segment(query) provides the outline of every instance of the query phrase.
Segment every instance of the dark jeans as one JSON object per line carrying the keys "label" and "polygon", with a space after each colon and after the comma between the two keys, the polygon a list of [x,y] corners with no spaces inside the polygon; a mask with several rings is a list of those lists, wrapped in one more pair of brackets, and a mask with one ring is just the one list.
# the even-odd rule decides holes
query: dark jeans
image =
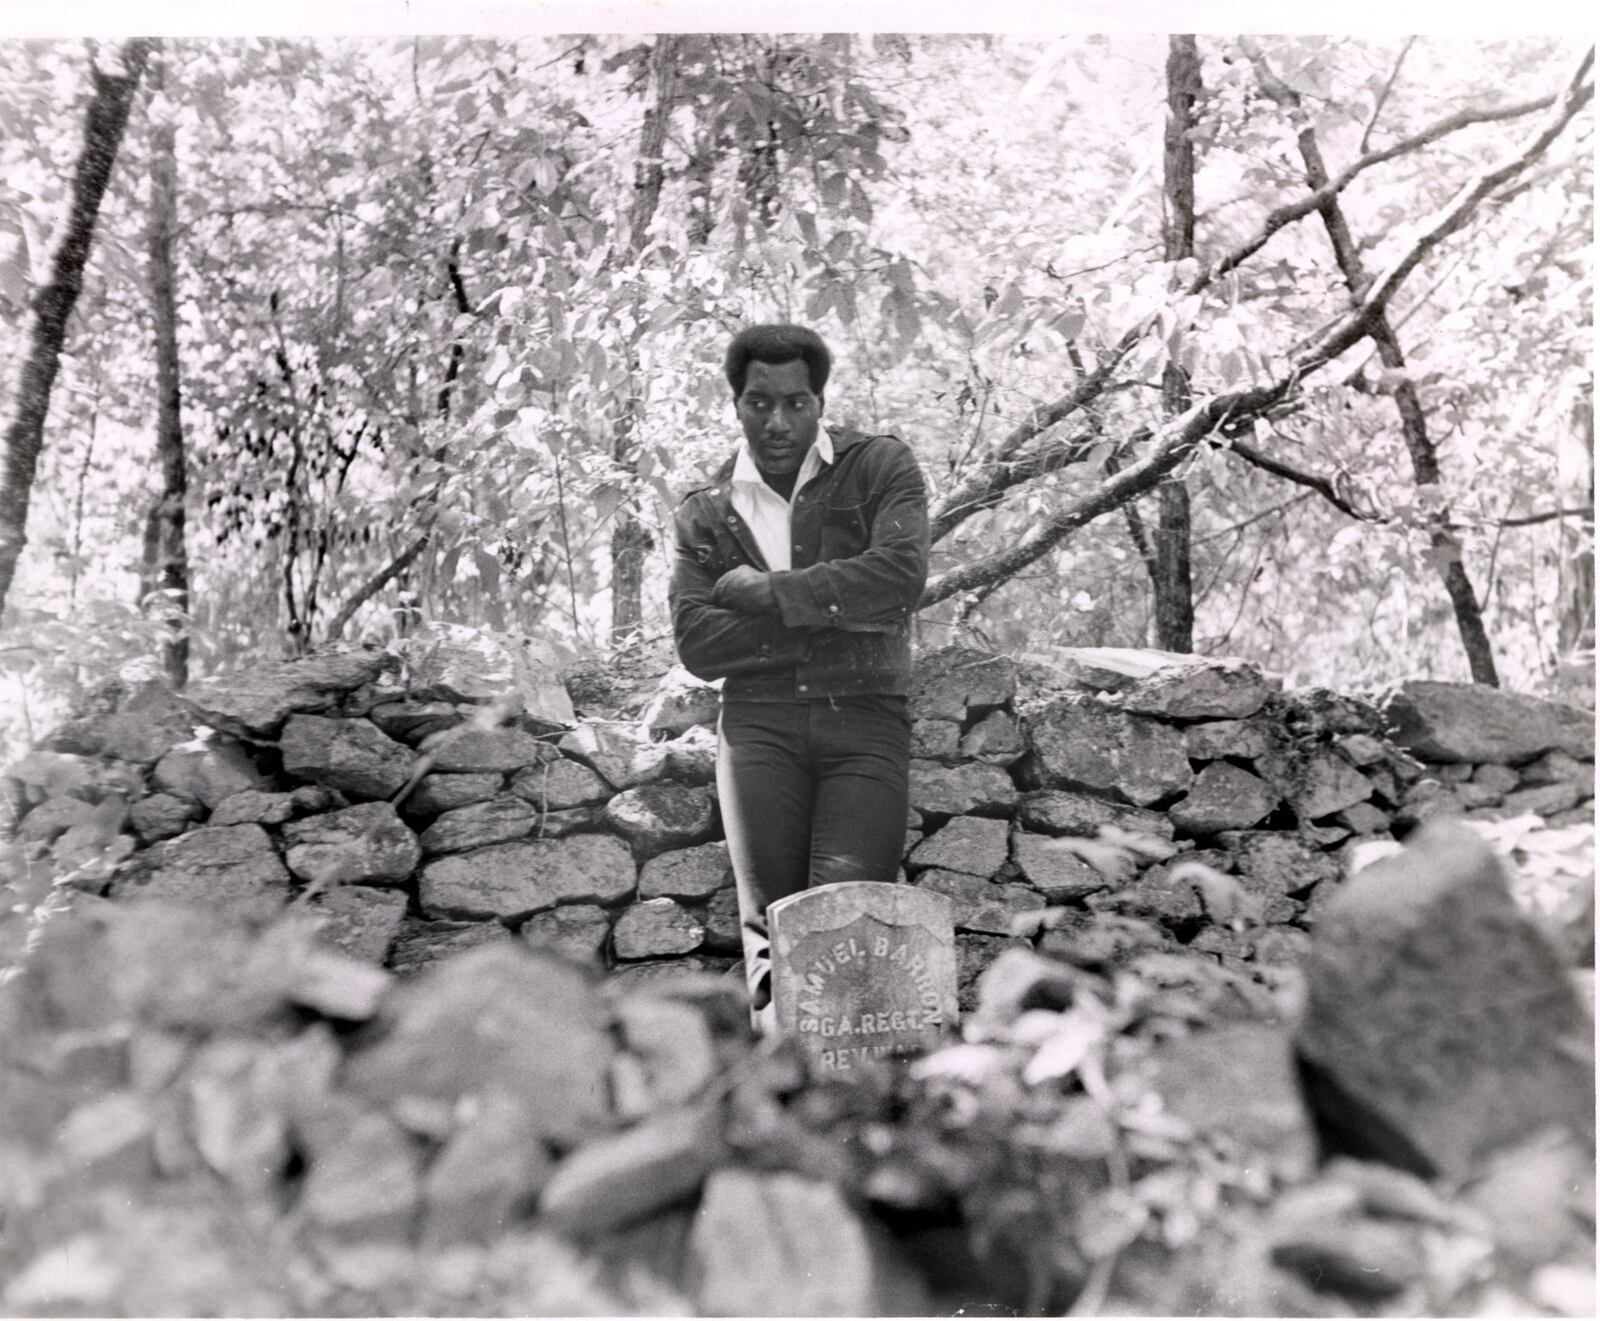
{"label": "dark jeans", "polygon": [[809,887],[840,881],[894,881],[904,852],[908,799],[910,724],[905,697],[878,695],[803,702],[725,701],[720,715],[717,778],[720,806],[737,887],[746,970],[754,1009],[763,1008],[770,999],[770,956],[766,912],[769,903]]}

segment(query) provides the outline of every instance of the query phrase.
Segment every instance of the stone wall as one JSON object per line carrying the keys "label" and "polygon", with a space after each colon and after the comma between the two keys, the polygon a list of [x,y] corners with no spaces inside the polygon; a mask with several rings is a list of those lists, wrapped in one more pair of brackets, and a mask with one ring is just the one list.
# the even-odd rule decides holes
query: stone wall
{"label": "stone wall", "polygon": [[[468,644],[443,639],[400,676],[384,652],[338,652],[198,685],[180,697],[151,688],[68,724],[6,773],[5,791],[21,841],[79,889],[114,899],[166,898],[264,915],[298,899],[340,949],[403,974],[485,941],[518,940],[606,968],[623,981],[734,968],[739,956],[737,911],[714,785],[716,693],[681,674],[669,677],[632,720],[578,719],[558,682],[510,644],[480,637]],[[1022,670],[1009,659],[951,648],[921,660],[910,705],[914,754],[904,876],[954,899],[964,993],[998,950],[1049,923],[1046,945],[1112,929],[1098,918],[1141,919],[1239,966],[1295,958],[1318,907],[1338,885],[1351,849],[1435,817],[1502,818],[1532,813],[1555,824],[1592,819],[1593,718],[1572,708],[1463,685],[1411,682],[1376,703],[1317,690],[1288,693],[1241,661],[1184,661],[1154,653],[1077,651],[1058,674]],[[1237,906],[1265,924],[1234,932],[1220,909]]]}
{"label": "stone wall", "polygon": [[[13,1315],[753,1315],[930,1315],[982,1309],[1054,1314],[1101,1295],[1110,1314],[1397,1315],[1586,1311],[1573,1286],[1593,1279],[1592,1025],[1561,956],[1525,921],[1482,842],[1424,831],[1406,854],[1343,879],[1343,854],[1433,816],[1546,813],[1557,823],[1587,819],[1593,728],[1584,713],[1454,686],[1409,684],[1375,705],[1322,692],[1283,693],[1244,665],[1080,653],[1067,674],[1040,675],[971,651],[941,651],[919,667],[908,879],[954,897],[968,992],[962,1040],[902,1071],[863,1067],[852,1088],[809,1076],[796,1052],[751,1039],[734,954],[732,897],[716,822],[707,691],[668,682],[633,720],[577,720],[565,693],[521,651],[481,640],[413,656],[404,675],[381,653],[347,651],[170,693],[121,694],[55,733],[4,780],[21,851],[49,864],[76,913],[38,923],[16,976],[0,980],[0,1302]],[[1424,762],[1384,737],[1392,723]]]}

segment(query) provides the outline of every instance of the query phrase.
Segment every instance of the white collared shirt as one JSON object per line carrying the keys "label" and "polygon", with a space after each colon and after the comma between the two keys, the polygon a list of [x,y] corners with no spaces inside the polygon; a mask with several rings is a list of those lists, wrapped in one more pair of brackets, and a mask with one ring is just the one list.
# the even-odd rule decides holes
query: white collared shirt
{"label": "white collared shirt", "polygon": [[[747,445],[740,445],[731,479],[730,492],[734,510],[749,528],[769,571],[786,571],[792,568],[792,550],[790,528],[791,503],[764,482]],[[797,475],[794,492],[800,491],[834,460],[833,446],[827,432],[819,428],[815,443],[805,456]]]}

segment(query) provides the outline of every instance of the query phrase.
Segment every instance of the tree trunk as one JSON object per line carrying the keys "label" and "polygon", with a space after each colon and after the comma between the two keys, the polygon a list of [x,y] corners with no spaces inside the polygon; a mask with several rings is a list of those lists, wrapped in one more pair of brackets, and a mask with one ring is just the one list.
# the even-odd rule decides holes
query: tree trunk
{"label": "tree trunk", "polygon": [[[1449,528],[1449,509],[1440,509],[1430,518],[1430,544],[1453,610],[1474,683],[1498,687],[1499,679],[1479,600],[1465,569],[1460,542]],[[1383,366],[1395,375],[1394,397],[1414,477],[1419,486],[1442,487],[1442,474],[1420,397],[1406,372],[1405,354],[1386,312],[1380,309],[1368,322],[1368,332]],[[1371,285],[1338,198],[1330,197],[1319,210],[1353,303],[1358,304]],[[1307,122],[1299,125],[1298,142],[1307,181],[1314,190],[1322,188],[1330,179],[1313,129]],[[1292,107],[1298,112],[1298,97]]]}
{"label": "tree trunk", "polygon": [[27,517],[50,403],[69,318],[81,291],[98,213],[125,130],[132,100],[153,43],[137,38],[125,44],[120,53],[123,72],[117,75],[93,69],[93,92],[86,117],[83,144],[76,163],[67,217],[51,252],[49,279],[33,296],[12,414],[6,425],[0,457],[0,612],[4,607],[26,539]]}
{"label": "tree trunk", "polygon": [[[1563,662],[1578,652],[1593,652],[1595,644],[1594,520],[1591,512],[1588,517],[1561,520],[1561,589],[1558,617],[1558,649]],[[1594,425],[1592,395],[1587,390],[1573,407],[1571,423],[1560,440],[1560,504],[1563,508],[1594,509]]]}
{"label": "tree trunk", "polygon": [[[635,171],[634,195],[628,218],[627,259],[637,262],[645,250],[648,228],[656,212],[664,176],[663,153],[668,125],[674,104],[678,38],[667,34],[659,35],[650,60],[654,100],[645,113]],[[611,543],[612,644],[618,646],[639,632],[642,622],[642,588],[645,559],[654,542],[629,499],[618,506]],[[642,413],[639,359],[637,353],[638,319],[627,351],[628,393],[613,436],[612,457],[630,477],[636,476],[637,462],[634,441]]]}
{"label": "tree trunk", "polygon": [[[1171,35],[1166,69],[1168,110],[1164,135],[1164,258],[1170,263],[1194,256],[1194,190],[1195,154],[1191,132],[1195,105],[1201,91],[1199,59],[1194,35]],[[1156,645],[1163,650],[1186,653],[1193,651],[1193,601],[1191,567],[1191,519],[1189,493],[1181,475],[1164,481],[1158,492],[1158,518],[1153,541]],[[1163,370],[1163,409],[1168,417],[1180,416],[1192,403],[1187,375],[1177,362],[1169,361]]]}
{"label": "tree trunk", "polygon": [[158,418],[156,448],[162,486],[155,513],[156,531],[152,586],[159,595],[157,609],[171,631],[162,646],[163,665],[173,686],[181,689],[187,682],[189,647],[189,574],[185,540],[186,454],[181,415],[181,387],[177,338],[173,240],[176,206],[175,126],[169,121],[154,126],[152,133],[149,277],[155,339]]}

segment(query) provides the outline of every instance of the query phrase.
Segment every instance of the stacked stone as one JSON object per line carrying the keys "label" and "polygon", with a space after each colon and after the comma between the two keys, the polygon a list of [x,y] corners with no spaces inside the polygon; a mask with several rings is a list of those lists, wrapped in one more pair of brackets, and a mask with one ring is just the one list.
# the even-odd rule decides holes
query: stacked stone
{"label": "stacked stone", "polygon": [[392,656],[355,650],[270,666],[193,687],[179,698],[152,688],[109,715],[72,723],[8,771],[7,791],[21,841],[81,889],[119,899],[169,899],[265,917],[297,898],[324,921],[325,937],[339,947],[405,973],[486,941],[519,938],[590,963],[608,959],[642,977],[668,957],[677,971],[727,968],[739,946],[731,872],[719,833],[713,788],[716,694],[702,685],[665,689],[642,722],[578,722],[560,684],[504,655],[510,645],[479,636],[459,644],[447,634],[431,646],[414,643],[406,684],[391,679]]}
{"label": "stacked stone", "polygon": [[[8,792],[25,848],[52,855],[58,877],[111,898],[169,898],[264,913],[300,897],[336,946],[405,974],[483,942],[516,939],[606,967],[628,981],[731,968],[739,954],[737,907],[714,791],[716,692],[678,672],[636,720],[579,720],[553,671],[506,639],[447,631],[412,641],[404,677],[385,653],[346,650],[197,685],[178,699],[152,688],[110,713],[71,723],[9,771]],[[970,648],[948,648],[922,658],[910,698],[913,757],[905,877],[954,900],[965,1002],[977,973],[1009,944],[1187,943],[1250,975],[1297,960],[1318,911],[1340,884],[1353,849],[1437,816],[1502,817],[1533,813],[1558,825],[1591,819],[1594,731],[1585,712],[1467,685],[1409,682],[1377,704],[1316,689],[1287,693],[1248,663],[1084,649],[1047,674]]]}
{"label": "stacked stone", "polygon": [[1474,686],[1414,680],[1398,686],[1386,698],[1383,711],[1396,736],[1425,763],[1425,774],[1407,789],[1400,807],[1407,824],[1443,817],[1496,821],[1532,814],[1556,828],[1593,823],[1594,771],[1593,713]]}
{"label": "stacked stone", "polygon": [[[1300,916],[1315,885],[1339,877],[1339,862],[1327,849],[1387,830],[1401,776],[1414,777],[1421,769],[1371,733],[1377,715],[1355,703],[1322,694],[1291,703],[1257,669],[1236,661],[1112,665],[1079,651],[1063,674],[1021,676],[1007,660],[952,649],[924,663],[912,701],[915,762],[912,777],[917,830],[907,860],[913,882],[952,896],[963,955],[963,994],[970,1001],[972,977],[1016,937],[1018,921],[1054,908],[1044,948],[1075,947],[1083,926],[1117,930],[1143,944],[1194,938],[1208,920],[1203,888],[1177,869],[1186,862],[1229,874],[1258,901],[1269,932]],[[1265,942],[1217,927],[1206,931],[1213,952],[1229,961],[1248,961],[1261,945],[1275,962],[1295,956],[1300,942],[1275,935]],[[1361,768],[1380,765],[1377,782]]]}
{"label": "stacked stone", "polygon": [[[540,1270],[511,1285],[506,1314],[652,1314],[754,1314],[778,1287],[806,1314],[925,1314],[928,1294],[875,1225],[830,1182],[795,1171],[736,1168],[758,1154],[766,1083],[729,1103],[726,1079],[751,1048],[740,990],[723,978],[681,978],[666,995],[601,984],[595,972],[505,939],[403,978],[326,947],[306,918],[263,924],[213,909],[161,901],[96,907],[48,926],[7,995],[0,1045],[0,1104],[7,1116],[7,1151],[29,1170],[31,1214],[8,1219],[0,1286],[8,1306],[215,1315],[244,1310],[303,1316],[336,1312],[302,1253],[336,1264],[377,1248],[367,1285],[401,1289],[415,1264],[412,1299],[441,1299],[430,1255],[482,1248],[558,1260],[552,1294],[539,1291]],[[52,1253],[93,1238],[93,1270],[55,1271]],[[342,1311],[385,1312],[357,1278],[346,1278]],[[831,1269],[814,1278],[797,1241],[827,1250]],[[120,1217],[127,1206],[157,1227],[135,1228]],[[470,1290],[494,1275],[476,1256]],[[624,1235],[641,1222],[652,1226],[641,1243]]]}

